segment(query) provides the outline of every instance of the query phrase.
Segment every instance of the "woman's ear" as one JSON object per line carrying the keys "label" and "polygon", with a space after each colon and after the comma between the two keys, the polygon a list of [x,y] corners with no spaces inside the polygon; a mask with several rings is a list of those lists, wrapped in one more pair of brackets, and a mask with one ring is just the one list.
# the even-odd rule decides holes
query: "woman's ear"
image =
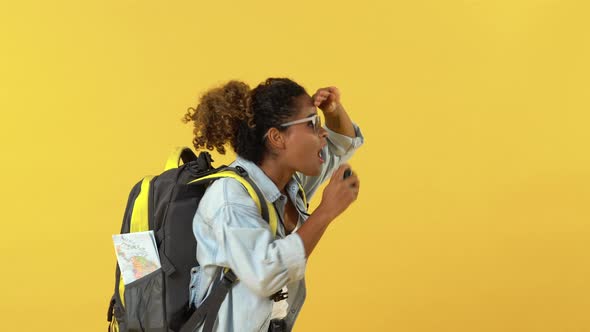
{"label": "woman's ear", "polygon": [[270,149],[277,149],[281,150],[285,148],[285,142],[283,133],[278,130],[278,129],[274,128],[270,128],[268,132],[267,139],[269,146]]}

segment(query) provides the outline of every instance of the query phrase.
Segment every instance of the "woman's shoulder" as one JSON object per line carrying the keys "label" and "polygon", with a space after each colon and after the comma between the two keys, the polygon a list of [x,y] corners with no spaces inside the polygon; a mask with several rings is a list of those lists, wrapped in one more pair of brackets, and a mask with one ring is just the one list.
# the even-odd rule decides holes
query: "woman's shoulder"
{"label": "woman's shoulder", "polygon": [[208,210],[216,211],[227,206],[238,206],[256,208],[254,201],[245,188],[238,180],[231,178],[221,178],[214,181],[206,190],[199,204],[199,208],[206,206]]}

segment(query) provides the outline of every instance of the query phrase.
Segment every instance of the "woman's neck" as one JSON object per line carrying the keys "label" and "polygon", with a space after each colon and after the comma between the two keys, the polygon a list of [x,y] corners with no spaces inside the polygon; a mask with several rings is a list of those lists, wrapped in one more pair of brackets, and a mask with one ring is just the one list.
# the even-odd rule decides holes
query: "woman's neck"
{"label": "woman's neck", "polygon": [[293,176],[294,172],[283,166],[276,160],[272,159],[264,159],[259,166],[263,171],[275,184],[281,193],[285,194],[285,189],[287,185]]}

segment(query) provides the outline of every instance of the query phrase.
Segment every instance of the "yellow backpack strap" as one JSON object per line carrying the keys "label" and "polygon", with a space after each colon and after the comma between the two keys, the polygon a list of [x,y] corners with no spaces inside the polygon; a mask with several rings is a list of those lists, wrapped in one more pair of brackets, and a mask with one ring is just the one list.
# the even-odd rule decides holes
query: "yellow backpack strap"
{"label": "yellow backpack strap", "polygon": [[148,215],[148,201],[151,181],[155,176],[147,176],[142,180],[140,192],[136,198],[134,204],[132,211],[130,226],[129,232],[140,232],[149,230]]}
{"label": "yellow backpack strap", "polygon": [[[120,299],[121,299],[121,303],[123,306],[124,307],[126,306],[125,301],[124,295],[125,289],[125,285],[122,277],[121,275],[119,282],[119,290],[118,288]],[[116,320],[114,317],[112,318],[115,320]]]}
{"label": "yellow backpack strap", "polygon": [[111,323],[110,322],[108,332],[119,332],[119,326],[118,322],[115,317],[113,317]]}
{"label": "yellow backpack strap", "polygon": [[[269,224],[274,238],[277,235],[278,217],[272,203],[266,200],[256,185],[247,175],[241,167],[232,168],[228,167],[218,172],[204,176],[188,183],[192,183],[205,182],[220,178],[233,178],[240,182],[246,189],[248,193],[252,198],[263,217]],[[225,267],[219,270],[218,274],[214,279],[218,279],[218,284],[213,286],[213,289],[207,298],[218,298],[222,299],[226,296],[229,288],[239,279],[229,267]],[[188,331],[190,327],[195,325],[199,318],[197,314],[198,311],[193,313],[181,331],[182,332]],[[221,303],[214,303],[208,304],[206,299],[200,308],[209,307],[214,308],[207,312],[217,312]],[[204,326],[204,331],[212,330],[215,319],[205,321]],[[219,287],[221,281],[226,287]],[[223,279],[219,278],[223,272]],[[239,174],[243,172],[243,176]]]}
{"label": "yellow backpack strap", "polygon": [[[147,176],[141,181],[140,191],[135,200],[133,205],[129,233],[148,231],[149,229],[148,202],[151,182],[154,176]],[[119,285],[119,293],[122,304],[125,306],[124,294],[125,286],[121,275]]]}
{"label": "yellow backpack strap", "polygon": [[[240,182],[245,188],[254,201],[258,209],[264,217],[269,223],[273,236],[276,236],[277,231],[278,219],[272,203],[267,201],[253,182],[248,178],[243,177],[232,170],[224,170],[222,171],[208,175],[192,181],[188,184],[197,182],[220,178],[233,178]],[[265,201],[261,203],[261,199]],[[268,217],[268,220],[265,215],[265,213]]]}
{"label": "yellow backpack strap", "polygon": [[295,173],[294,177],[299,187],[299,190],[301,193],[303,201],[306,207],[308,207],[308,203],[304,188],[303,187],[299,178]]}
{"label": "yellow backpack strap", "polygon": [[192,160],[196,160],[196,156],[190,148],[186,147],[176,147],[170,155],[166,163],[165,167],[165,171],[171,169],[176,168],[180,166],[180,162],[186,163]]}
{"label": "yellow backpack strap", "polygon": [[265,200],[267,205],[267,208],[269,212],[269,224],[271,228],[271,231],[274,237],[276,237],[277,232],[278,218],[277,213],[274,207],[271,202]]}
{"label": "yellow backpack strap", "polygon": [[[254,201],[257,207],[261,213],[264,219],[268,221],[273,237],[276,237],[278,224],[278,215],[271,202],[267,201],[257,187],[250,178],[243,177],[230,168],[228,169],[193,180],[189,184],[213,179],[226,178],[233,178],[240,182],[245,188]],[[233,284],[238,278],[228,266],[223,269],[224,279],[229,277]],[[262,205],[261,199],[264,201],[265,205]]]}

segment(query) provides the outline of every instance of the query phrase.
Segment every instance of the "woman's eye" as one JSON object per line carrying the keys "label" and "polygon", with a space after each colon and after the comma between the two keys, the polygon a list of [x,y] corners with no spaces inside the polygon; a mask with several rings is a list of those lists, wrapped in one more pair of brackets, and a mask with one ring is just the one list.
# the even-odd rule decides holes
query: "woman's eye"
{"label": "woman's eye", "polygon": [[314,122],[309,121],[307,124],[308,127],[313,128],[316,126],[312,123]]}

